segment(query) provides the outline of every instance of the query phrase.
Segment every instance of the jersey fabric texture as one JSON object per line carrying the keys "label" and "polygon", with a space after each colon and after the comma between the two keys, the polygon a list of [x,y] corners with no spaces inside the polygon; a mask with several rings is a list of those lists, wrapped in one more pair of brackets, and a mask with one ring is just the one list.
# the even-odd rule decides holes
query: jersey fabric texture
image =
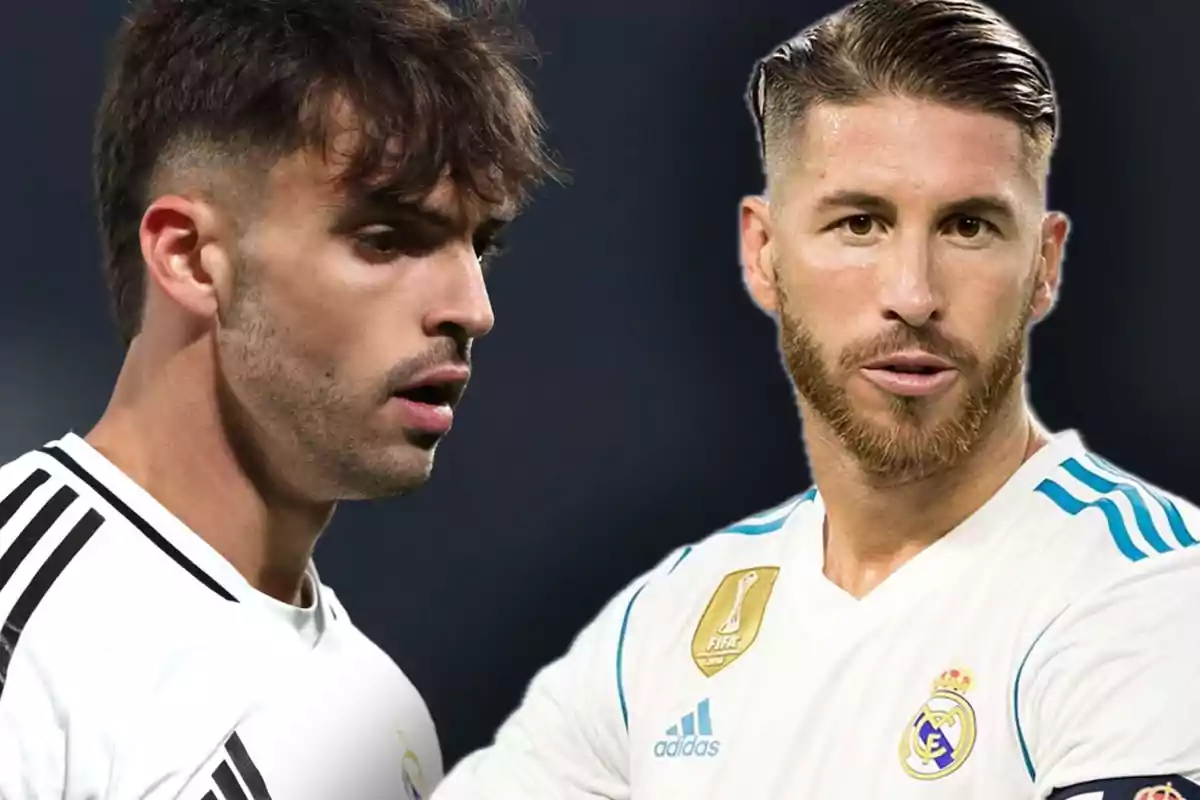
{"label": "jersey fabric texture", "polygon": [[226,560],[86,442],[73,434],[0,467],[0,792],[2,800],[175,800],[308,800],[427,797],[443,770],[434,724],[419,694],[393,661],[354,626],[334,594],[311,567],[306,577],[312,601],[307,609],[280,603],[255,590]]}
{"label": "jersey fabric texture", "polygon": [[1200,514],[1193,506],[1123,472],[1086,450],[1076,433],[1067,431],[1041,449],[974,515],[900,568],[860,601],[823,577],[823,504],[815,489],[677,552],[621,592],[578,637],[564,657],[541,671],[491,747],[463,759],[435,794],[435,800],[754,798],[872,797],[893,800],[1040,800],[1069,787],[1148,775],[1144,798],[1178,798],[1157,792],[1154,776],[1174,776],[1177,794],[1200,774],[1200,626]]}

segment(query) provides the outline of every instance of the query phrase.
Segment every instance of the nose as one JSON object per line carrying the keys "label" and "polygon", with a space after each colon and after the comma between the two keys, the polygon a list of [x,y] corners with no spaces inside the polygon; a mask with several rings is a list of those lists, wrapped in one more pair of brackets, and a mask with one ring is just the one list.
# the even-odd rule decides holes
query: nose
{"label": "nose", "polygon": [[468,244],[461,247],[447,247],[444,258],[433,270],[440,289],[436,294],[437,300],[425,316],[424,325],[426,335],[432,337],[449,335],[463,343],[486,335],[494,327],[495,319],[481,265],[473,247]]}
{"label": "nose", "polygon": [[896,237],[893,252],[887,254],[877,271],[881,312],[888,321],[901,321],[912,327],[921,327],[943,315],[943,298],[938,290],[931,244],[926,236],[914,235],[907,237]]}

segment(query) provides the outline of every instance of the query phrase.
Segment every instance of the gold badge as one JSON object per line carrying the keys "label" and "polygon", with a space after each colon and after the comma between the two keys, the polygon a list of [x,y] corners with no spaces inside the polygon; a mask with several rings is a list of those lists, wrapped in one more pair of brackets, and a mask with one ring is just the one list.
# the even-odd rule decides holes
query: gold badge
{"label": "gold badge", "polygon": [[1134,800],[1184,800],[1184,797],[1169,783],[1162,785],[1148,787],[1141,790],[1136,794]]}
{"label": "gold badge", "polygon": [[699,623],[692,641],[692,653],[695,663],[706,676],[711,677],[726,667],[747,651],[756,639],[774,584],[779,573],[779,567],[767,566],[742,570],[726,575],[712,597]]}
{"label": "gold badge", "polygon": [[936,780],[957,771],[968,758],[975,744],[976,732],[975,712],[965,696],[972,686],[973,678],[969,670],[952,669],[944,671],[934,682],[932,694],[907,727],[901,739],[900,758],[903,769],[909,775],[920,780]]}

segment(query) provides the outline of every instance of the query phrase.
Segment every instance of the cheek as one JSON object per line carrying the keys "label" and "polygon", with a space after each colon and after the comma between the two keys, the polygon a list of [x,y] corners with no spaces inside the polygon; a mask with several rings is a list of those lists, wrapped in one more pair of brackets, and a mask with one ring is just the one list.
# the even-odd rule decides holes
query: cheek
{"label": "cheek", "polygon": [[379,315],[377,297],[386,291],[387,266],[364,265],[336,240],[326,237],[321,240],[306,240],[298,236],[294,242],[283,243],[269,252],[265,248],[257,258],[261,292],[266,308],[280,332],[295,350],[315,354],[351,350],[372,326],[372,319]]}
{"label": "cheek", "polygon": [[865,248],[832,247],[826,243],[817,242],[793,249],[780,269],[780,282],[784,288],[785,304],[793,319],[798,319],[825,347],[835,347],[854,339],[856,330],[859,336],[874,333],[878,325],[877,296],[874,274]]}
{"label": "cheek", "polygon": [[960,257],[947,286],[945,323],[950,333],[967,340],[981,353],[992,353],[1012,336],[1014,329],[1028,321],[1035,283],[1033,274],[1010,260],[1001,261],[980,259],[974,262]]}

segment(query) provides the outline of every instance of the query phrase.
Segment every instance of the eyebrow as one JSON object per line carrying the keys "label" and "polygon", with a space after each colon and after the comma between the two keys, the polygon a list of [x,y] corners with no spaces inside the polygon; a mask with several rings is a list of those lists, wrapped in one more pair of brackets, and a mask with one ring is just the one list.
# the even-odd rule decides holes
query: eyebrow
{"label": "eyebrow", "polygon": [[[465,235],[472,221],[466,215],[450,213],[418,201],[397,200],[394,195],[384,191],[367,193],[353,200],[340,215],[339,228],[348,230],[372,222],[380,222],[421,225],[442,238],[449,239]],[[510,222],[514,215],[503,209],[493,209],[494,213],[480,218],[475,224],[475,235],[493,235]]]}
{"label": "eyebrow", "polygon": [[[839,191],[822,197],[818,202],[818,211],[823,212],[850,209],[892,217],[899,216],[895,203],[881,196],[859,191]],[[1012,204],[1003,198],[995,195],[977,195],[945,203],[937,209],[937,216],[942,217],[954,214],[969,216],[988,216],[999,217],[1008,222],[1015,222],[1016,214]]]}

